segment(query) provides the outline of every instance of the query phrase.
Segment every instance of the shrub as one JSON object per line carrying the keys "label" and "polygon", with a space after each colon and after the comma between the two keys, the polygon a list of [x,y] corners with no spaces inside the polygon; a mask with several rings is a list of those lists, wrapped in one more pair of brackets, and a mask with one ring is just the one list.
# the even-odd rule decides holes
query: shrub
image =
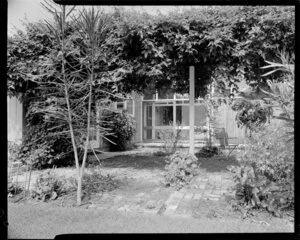
{"label": "shrub", "polygon": [[219,154],[219,150],[218,147],[214,146],[204,146],[199,152],[195,154],[197,157],[208,158],[213,157],[215,155]]}
{"label": "shrub", "polygon": [[122,151],[128,149],[130,146],[131,140],[135,133],[136,132],[135,121],[126,111],[118,112],[105,111],[103,114],[102,119],[102,127],[109,129],[110,129],[111,133],[112,134],[105,137],[110,141],[105,141],[109,145],[109,149],[112,151]]}
{"label": "shrub", "polygon": [[[92,169],[90,173],[85,173],[83,177],[82,184],[82,192],[83,196],[91,196],[92,194],[96,194],[100,192],[110,191],[116,189],[118,185],[117,181],[113,179],[113,176],[109,175],[110,174],[104,175],[102,174],[97,171]],[[73,177],[68,179],[69,184],[68,191],[76,191],[77,185],[77,179]]]}
{"label": "shrub", "polygon": [[259,133],[253,133],[246,146],[244,154],[241,157],[240,166],[231,167],[230,170],[233,172],[236,183],[236,198],[238,201],[238,205],[247,206],[248,209],[255,208],[264,208],[271,212],[277,216],[281,216],[281,211],[287,208],[294,208],[294,152],[293,141],[286,141],[285,129],[284,126],[277,128],[270,126],[267,128],[261,128]]}
{"label": "shrub", "polygon": [[170,128],[168,129],[159,129],[158,131],[158,135],[159,139],[162,139],[164,144],[164,149],[166,152],[167,153],[171,153],[175,152],[177,147],[177,143],[180,137],[180,134],[181,130],[176,127],[179,125],[174,126],[172,122],[170,122],[169,125]]}
{"label": "shrub", "polygon": [[94,170],[89,174],[85,174],[83,178],[83,183],[82,187],[84,194],[89,195],[95,193],[103,192],[106,191],[110,191],[116,188],[117,187],[117,183],[113,178],[113,176],[109,175],[103,175],[100,173]]}
{"label": "shrub", "polygon": [[8,162],[11,163],[18,160],[18,156],[21,146],[14,142],[10,141],[8,141]]}
{"label": "shrub", "polygon": [[[27,126],[24,140],[19,150],[18,157],[22,163],[31,164],[34,169],[40,169],[51,168],[54,166],[61,167],[70,166],[74,165],[74,159],[72,146],[69,138],[49,133],[48,129],[49,125],[42,123],[35,125]],[[81,154],[82,150],[81,152],[79,148],[79,154]]]}
{"label": "shrub", "polygon": [[166,172],[164,176],[165,178],[166,186],[174,186],[178,189],[182,188],[182,187],[190,182],[192,178],[198,174],[199,165],[198,160],[196,157],[190,154],[177,151],[173,154],[168,157],[167,159]]}
{"label": "shrub", "polygon": [[54,200],[58,197],[65,193],[65,191],[64,187],[65,181],[62,180],[55,175],[52,170],[47,170],[47,171],[39,175],[36,181],[35,188],[31,193],[32,197],[43,201]]}
{"label": "shrub", "polygon": [[17,195],[23,192],[23,190],[24,190],[22,186],[21,187],[18,183],[12,182],[11,181],[8,185],[8,196],[10,197],[16,195]]}

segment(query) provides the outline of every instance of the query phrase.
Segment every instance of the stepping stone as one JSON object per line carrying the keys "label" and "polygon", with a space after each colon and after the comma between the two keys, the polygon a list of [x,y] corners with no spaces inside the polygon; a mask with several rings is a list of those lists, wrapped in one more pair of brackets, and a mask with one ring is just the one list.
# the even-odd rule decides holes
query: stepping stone
{"label": "stepping stone", "polygon": [[134,196],[136,197],[142,197],[146,194],[142,192],[143,193],[139,193]]}
{"label": "stepping stone", "polygon": [[172,201],[173,200],[182,199],[184,197],[185,193],[186,192],[181,191],[183,192],[177,191],[173,193],[169,196],[169,197],[167,201],[168,202]]}
{"label": "stepping stone", "polygon": [[196,200],[201,199],[202,195],[201,193],[198,193],[194,195],[194,199],[198,199]]}
{"label": "stepping stone", "polygon": [[214,201],[219,201],[219,198],[209,197],[206,199]]}
{"label": "stepping stone", "polygon": [[129,209],[129,204],[128,206],[127,204],[123,206],[117,209],[117,210],[122,211],[128,211]]}
{"label": "stepping stone", "polygon": [[221,181],[222,179],[221,175],[217,175],[219,176],[215,176],[215,178],[217,181]]}
{"label": "stepping stone", "polygon": [[117,196],[112,200],[115,202],[117,202],[123,199],[123,196]]}
{"label": "stepping stone", "polygon": [[166,206],[164,203],[159,209],[157,213],[159,215],[163,215],[166,210]]}
{"label": "stepping stone", "polygon": [[128,210],[132,210],[135,211],[139,209],[139,206],[133,203],[134,204],[130,204],[128,207]]}
{"label": "stepping stone", "polygon": [[221,192],[220,191],[214,190],[212,193],[212,195],[220,196],[221,194]]}
{"label": "stepping stone", "polygon": [[146,208],[149,209],[153,209],[157,206],[156,205],[155,201],[151,200],[146,203]]}
{"label": "stepping stone", "polygon": [[184,199],[188,200],[192,199],[193,195],[192,193],[189,193],[185,195]]}
{"label": "stepping stone", "polygon": [[87,207],[89,208],[96,208],[98,206],[96,204],[92,204]]}
{"label": "stepping stone", "polygon": [[166,207],[166,208],[165,214],[173,214],[178,206],[180,202],[183,198],[184,194],[184,192],[179,192],[177,191],[170,195],[170,196],[165,203]]}
{"label": "stepping stone", "polygon": [[204,194],[204,197],[209,198],[218,198],[221,196],[214,194]]}
{"label": "stepping stone", "polygon": [[183,202],[181,202],[177,208],[175,212],[175,214],[184,215],[191,215],[192,211],[192,208],[191,203]]}

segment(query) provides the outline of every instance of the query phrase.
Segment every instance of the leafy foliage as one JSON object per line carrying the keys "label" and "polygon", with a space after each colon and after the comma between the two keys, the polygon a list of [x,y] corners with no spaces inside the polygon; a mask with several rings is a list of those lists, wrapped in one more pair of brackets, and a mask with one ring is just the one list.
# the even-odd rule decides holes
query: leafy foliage
{"label": "leafy foliage", "polygon": [[269,65],[263,68],[276,68],[265,74],[267,76],[279,70],[284,72],[281,81],[268,81],[270,91],[264,91],[270,98],[267,107],[272,107],[277,113],[273,118],[269,126],[258,127],[256,132],[249,137],[244,154],[242,157],[241,166],[230,169],[235,173],[238,204],[248,205],[248,210],[254,207],[265,208],[276,216],[282,216],[281,210],[294,207],[294,71],[294,65],[290,63],[290,58],[281,52],[280,56],[283,63],[277,63],[267,62]]}
{"label": "leafy foliage", "polygon": [[130,143],[135,133],[136,129],[136,124],[134,118],[127,113],[126,111],[118,112],[104,111],[102,117],[101,123],[103,128],[109,128],[111,133],[110,135],[105,136],[107,144],[109,145],[110,150],[115,151],[121,151],[126,150],[129,146],[130,148]]}
{"label": "leafy foliage", "polygon": [[235,119],[236,119],[239,128],[240,127],[244,127],[247,132],[247,130],[254,131],[257,129],[261,126],[268,122],[270,122],[270,118],[272,115],[273,111],[272,107],[268,106],[265,106],[260,103],[260,101],[250,101],[246,99],[238,99],[232,104],[232,109],[237,112]]}
{"label": "leafy foliage", "polygon": [[[135,12],[134,16],[140,16],[139,21],[132,17],[130,12],[118,7],[111,15],[112,26],[107,34],[107,39],[97,51],[105,51],[106,55],[99,55],[97,61],[98,65],[95,69],[95,74],[107,79],[108,75],[102,72],[117,70],[113,76],[121,80],[116,88],[115,84],[103,81],[94,93],[103,94],[103,90],[114,89],[114,91],[128,93],[132,91],[142,92],[150,86],[157,89],[166,86],[177,92],[188,92],[188,65],[196,65],[196,93],[203,97],[206,92],[206,85],[210,83],[214,75],[222,87],[230,87],[232,92],[238,91],[238,82],[244,79],[252,86],[263,86],[267,82],[260,76],[266,72],[260,68],[266,58],[272,61],[279,60],[273,50],[285,50],[289,53],[294,52],[295,34],[295,20],[293,7],[276,6],[257,7],[253,6],[241,7],[220,7],[212,6],[208,7],[193,8],[179,13],[172,13],[167,16],[161,15],[154,17],[148,14]],[[12,94],[37,90],[37,86],[30,76],[44,73],[44,56],[47,57],[55,49],[54,38],[43,24],[37,25],[31,24],[27,29],[27,34],[21,34],[12,38],[8,45],[8,81]],[[85,57],[88,42],[74,32],[74,28],[80,27],[78,24],[74,27],[76,21],[68,23],[66,46],[69,52],[66,60],[83,73],[88,73],[84,63],[88,63]],[[58,56],[60,51],[58,48],[53,57]],[[273,79],[283,74],[277,72]],[[52,75],[50,70],[47,75]]]}
{"label": "leafy foliage", "polygon": [[40,174],[36,180],[35,189],[31,191],[31,196],[36,199],[44,201],[53,200],[65,193],[64,184],[65,182],[58,177],[57,177],[53,171],[49,170],[45,172]]}
{"label": "leafy foliage", "polygon": [[190,182],[192,178],[198,174],[199,166],[198,160],[195,156],[188,153],[180,152],[178,151],[173,154],[167,157],[167,165],[165,166],[166,172],[164,176],[166,184],[166,186],[174,186],[178,189],[182,188],[184,186]]}
{"label": "leafy foliage", "polygon": [[54,134],[56,133],[49,131],[51,125],[43,123],[45,124],[27,125],[25,136],[22,144],[19,149],[18,156],[19,160],[25,164],[32,164],[33,168],[41,169],[55,166],[59,167],[64,166],[70,166],[74,165],[72,147],[71,149],[70,139],[66,137],[62,137]]}
{"label": "leafy foliage", "polygon": [[116,55],[121,60],[116,64],[125,68],[127,73],[119,86],[122,91],[127,92],[132,90],[141,91],[149,85],[157,89],[167,86],[177,92],[188,92],[188,65],[196,65],[196,93],[203,97],[206,92],[206,85],[210,83],[214,75],[222,87],[229,87],[232,94],[238,91],[238,82],[245,80],[252,86],[263,86],[267,83],[260,77],[264,72],[260,67],[265,59],[274,60],[278,58],[274,53],[275,49],[285,49],[290,53],[294,51],[294,9],[290,7],[250,7],[208,7],[196,8],[167,16],[161,16],[155,20],[148,17],[149,21],[140,24],[133,20],[120,17],[114,32]]}
{"label": "leafy foliage", "polygon": [[294,71],[295,67],[294,62],[294,54],[290,55],[284,52],[281,52],[278,54],[281,60],[281,63],[266,62],[270,65],[261,68],[272,68],[274,69],[263,76],[267,76],[276,72],[280,71],[284,73],[281,79],[276,81],[270,81],[268,78],[267,82],[269,87],[269,91],[264,91],[269,97],[269,106],[277,110],[275,114],[274,112],[273,118],[283,121],[286,128],[287,128],[286,132],[289,137],[288,141],[292,141],[294,137],[294,100],[295,82]]}
{"label": "leafy foliage", "polygon": [[237,167],[232,167],[231,171],[234,172],[236,184],[236,196],[240,204],[253,208],[257,207],[264,208],[273,213],[277,216],[281,216],[280,210],[287,208],[293,208],[294,204],[294,142],[287,142],[287,138],[285,135],[285,129],[282,125],[280,128],[268,126],[268,128],[260,129],[259,132],[253,133],[246,146],[245,152],[242,156],[241,166]]}

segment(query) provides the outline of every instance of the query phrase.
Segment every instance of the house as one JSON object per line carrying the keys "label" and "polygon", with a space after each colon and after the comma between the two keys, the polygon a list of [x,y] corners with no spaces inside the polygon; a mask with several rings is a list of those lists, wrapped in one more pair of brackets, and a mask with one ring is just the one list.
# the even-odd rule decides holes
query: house
{"label": "house", "polygon": [[[133,140],[136,145],[150,147],[160,147],[164,141],[162,137],[161,131],[171,131],[175,129],[180,130],[178,143],[178,147],[190,148],[190,138],[191,140],[190,130],[193,125],[195,130],[192,134],[194,141],[195,147],[202,147],[207,142],[208,134],[197,130],[207,128],[210,123],[206,110],[203,98],[195,99],[194,112],[191,116],[190,109],[192,109],[190,105],[189,93],[183,94],[178,94],[167,88],[161,88],[154,93],[146,90],[143,95],[133,93],[127,99],[116,102],[113,107],[118,110],[127,110],[134,118],[136,122],[136,133]],[[215,130],[226,136],[226,141],[230,144],[239,144],[244,143],[245,133],[244,129],[238,128],[235,118],[236,113],[231,108],[228,104],[221,104],[215,115]],[[92,146],[101,148],[105,147],[100,137],[95,137]],[[218,137],[222,134],[218,134],[212,139],[216,145],[220,143]],[[189,122],[192,115],[194,115],[194,121]],[[196,89],[192,85],[190,92]],[[217,96],[213,90],[213,95]],[[95,132],[94,136],[98,134]]]}
{"label": "house", "polygon": [[[140,95],[133,93],[130,98],[115,103],[114,108],[120,110],[127,110],[134,118],[136,122],[136,133],[133,140],[136,144],[140,146],[157,147],[162,145],[163,140],[161,136],[161,131],[176,129],[180,130],[179,137],[179,146],[185,147],[189,147],[189,94],[182,94],[172,93],[169,91],[159,91],[154,94],[148,94]],[[217,128],[224,130],[228,136],[229,143],[244,143],[244,130],[237,127],[235,123],[235,113],[228,104],[222,104],[218,109],[216,116],[216,122]],[[203,98],[198,98],[195,102],[195,115],[194,119],[195,127],[195,139],[196,147],[203,146],[205,143],[207,138],[207,134],[196,130],[205,128],[208,124],[208,120],[203,100]],[[93,144],[94,147],[102,147],[100,138],[95,138]],[[217,139],[213,140],[218,143]]]}

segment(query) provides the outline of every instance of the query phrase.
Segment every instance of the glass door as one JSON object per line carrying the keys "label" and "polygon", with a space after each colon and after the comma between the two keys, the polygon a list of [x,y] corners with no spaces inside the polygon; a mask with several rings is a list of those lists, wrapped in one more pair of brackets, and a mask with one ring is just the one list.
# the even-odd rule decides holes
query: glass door
{"label": "glass door", "polygon": [[152,129],[153,121],[152,123],[153,115],[152,117],[153,108],[152,103],[144,103],[143,106],[143,119],[143,139],[145,140],[149,140],[153,139],[152,136]]}

